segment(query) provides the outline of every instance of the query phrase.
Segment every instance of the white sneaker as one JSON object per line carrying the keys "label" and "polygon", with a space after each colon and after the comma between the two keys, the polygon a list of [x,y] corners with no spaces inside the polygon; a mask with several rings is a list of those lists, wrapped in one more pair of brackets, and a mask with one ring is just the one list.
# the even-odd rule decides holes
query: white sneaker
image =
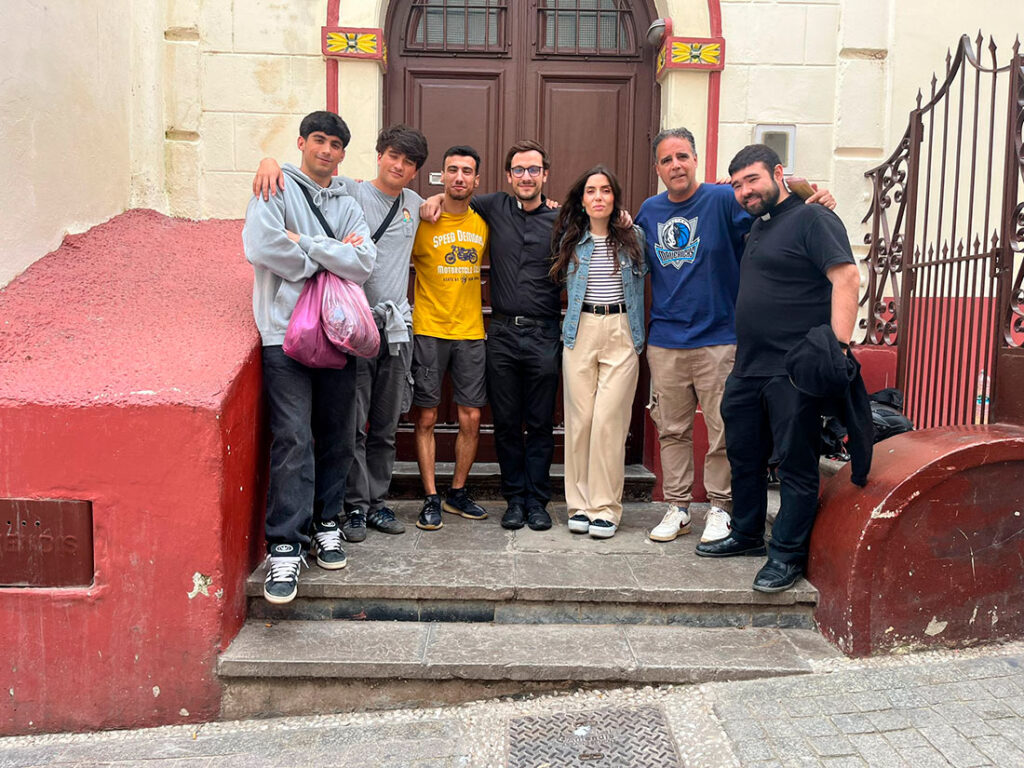
{"label": "white sneaker", "polygon": [[689,533],[691,521],[690,515],[686,507],[680,507],[671,503],[661,522],[650,531],[649,538],[654,541],[666,542],[674,540],[677,536]]}
{"label": "white sneaker", "polygon": [[712,542],[727,538],[731,531],[731,515],[723,509],[713,505],[709,510],[706,520],[706,525],[701,537],[701,542]]}

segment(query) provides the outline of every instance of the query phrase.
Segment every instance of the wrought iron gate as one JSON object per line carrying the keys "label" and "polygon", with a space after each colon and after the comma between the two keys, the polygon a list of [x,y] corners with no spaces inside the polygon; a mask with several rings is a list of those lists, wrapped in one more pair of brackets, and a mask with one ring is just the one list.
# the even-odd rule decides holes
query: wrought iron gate
{"label": "wrought iron gate", "polygon": [[1017,41],[1009,63],[998,67],[997,48],[991,37],[986,50],[980,32],[974,43],[964,35],[955,53],[947,53],[945,80],[932,79],[930,98],[923,104],[920,90],[901,144],[885,162],[865,174],[873,183],[873,200],[864,222],[870,222],[867,285],[862,300],[861,343],[898,345],[897,385],[904,390],[906,411],[918,428],[989,423],[1000,357],[1008,350],[1019,351],[1024,341],[1024,204],[1020,197],[1024,167],[1024,59]]}

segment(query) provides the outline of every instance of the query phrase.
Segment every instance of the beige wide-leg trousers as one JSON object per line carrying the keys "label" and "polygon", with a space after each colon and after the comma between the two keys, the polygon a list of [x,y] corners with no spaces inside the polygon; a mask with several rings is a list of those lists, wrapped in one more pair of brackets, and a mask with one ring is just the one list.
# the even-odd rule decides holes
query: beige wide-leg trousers
{"label": "beige wide-leg trousers", "polygon": [[639,357],[634,350],[626,314],[600,315],[585,312],[581,314],[574,349],[563,349],[563,367],[565,435],[565,488],[568,516],[583,512],[590,520],[603,519],[618,525],[621,519],[624,478],[625,443],[631,418],[631,410],[639,373]]}

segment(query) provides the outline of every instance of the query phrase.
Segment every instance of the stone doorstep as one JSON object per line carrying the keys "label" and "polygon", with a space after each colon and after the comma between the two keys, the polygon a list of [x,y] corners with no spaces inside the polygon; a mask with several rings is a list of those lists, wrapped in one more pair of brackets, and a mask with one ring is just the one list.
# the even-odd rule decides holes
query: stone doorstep
{"label": "stone doorstep", "polygon": [[[496,462],[476,462],[471,469],[468,486],[477,499],[500,499],[500,469]],[[393,498],[410,499],[421,499],[423,493],[418,466],[415,462],[397,461],[393,470],[390,493]],[[656,481],[655,475],[642,465],[634,464],[625,466],[625,482],[623,496],[625,501],[649,501]],[[444,488],[450,484],[454,470],[454,462],[441,462],[436,465],[436,480],[439,487]],[[564,464],[553,464],[550,473],[553,491],[557,497],[564,495]]]}
{"label": "stone doorstep", "polygon": [[596,681],[616,683],[693,683],[810,673],[812,660],[838,657],[839,653],[813,631],[770,628],[735,629],[624,625],[512,625],[449,623],[375,622],[249,621],[218,661],[217,673],[227,686],[235,679],[315,679],[322,680],[411,679],[501,681]]}

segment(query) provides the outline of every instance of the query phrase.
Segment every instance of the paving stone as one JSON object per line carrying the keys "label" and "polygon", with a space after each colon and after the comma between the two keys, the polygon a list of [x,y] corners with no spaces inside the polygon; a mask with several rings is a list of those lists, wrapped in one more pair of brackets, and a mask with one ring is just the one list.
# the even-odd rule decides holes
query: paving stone
{"label": "paving stone", "polygon": [[894,731],[906,729],[910,727],[911,723],[902,709],[889,710],[865,713],[876,730],[880,732]]}
{"label": "paving stone", "polygon": [[983,720],[1013,718],[1017,717],[1011,709],[996,701],[988,700],[990,701],[979,701],[971,702],[969,706],[976,716]]}
{"label": "paving stone", "polygon": [[853,734],[848,737],[851,743],[863,759],[872,766],[887,766],[902,765],[903,760],[898,753],[881,734],[873,733]]}
{"label": "paving stone", "polygon": [[994,678],[981,680],[981,685],[993,696],[998,699],[1017,697],[1019,692],[1012,679],[1008,678]]}
{"label": "paving stone", "polygon": [[950,764],[941,753],[931,746],[924,746],[901,750],[900,754],[907,763],[915,768],[949,768]]}
{"label": "paving stone", "polygon": [[836,736],[839,732],[829,719],[823,716],[813,716],[809,717],[799,717],[793,718],[793,723],[796,728],[803,736],[810,737],[817,737]]}
{"label": "paving stone", "polygon": [[990,761],[975,748],[968,739],[948,727],[942,728],[928,727],[921,729],[922,735],[956,768],[973,768],[977,766],[991,765]]}
{"label": "paving stone", "polygon": [[838,730],[845,734],[852,734],[871,733],[879,730],[873,721],[866,715],[858,713],[852,713],[848,714],[837,714],[831,716],[831,721]]}
{"label": "paving stone", "polygon": [[786,712],[791,716],[798,718],[821,714],[821,709],[816,699],[812,698],[790,698],[783,700],[782,704]]}
{"label": "paving stone", "polygon": [[[1024,766],[1024,751],[1005,737],[997,735],[998,736],[983,736],[971,740],[973,746],[986,756],[995,766]],[[1018,721],[1017,728],[1024,728]]]}
{"label": "paving stone", "polygon": [[883,734],[892,747],[901,752],[908,749],[924,747],[930,747],[929,743],[920,732],[912,728],[909,728],[901,730],[893,731],[888,731]]}
{"label": "paving stone", "polygon": [[810,737],[808,740],[817,755],[823,757],[829,757],[848,756],[856,754],[856,749],[846,736],[836,734],[828,737]]}
{"label": "paving stone", "polygon": [[769,760],[774,756],[762,737],[753,739],[733,737],[733,748],[737,758],[746,763],[757,761]]}
{"label": "paving stone", "polygon": [[822,761],[822,765],[828,768],[864,768],[868,765],[862,758],[855,756],[844,756],[840,757],[827,758]]}

